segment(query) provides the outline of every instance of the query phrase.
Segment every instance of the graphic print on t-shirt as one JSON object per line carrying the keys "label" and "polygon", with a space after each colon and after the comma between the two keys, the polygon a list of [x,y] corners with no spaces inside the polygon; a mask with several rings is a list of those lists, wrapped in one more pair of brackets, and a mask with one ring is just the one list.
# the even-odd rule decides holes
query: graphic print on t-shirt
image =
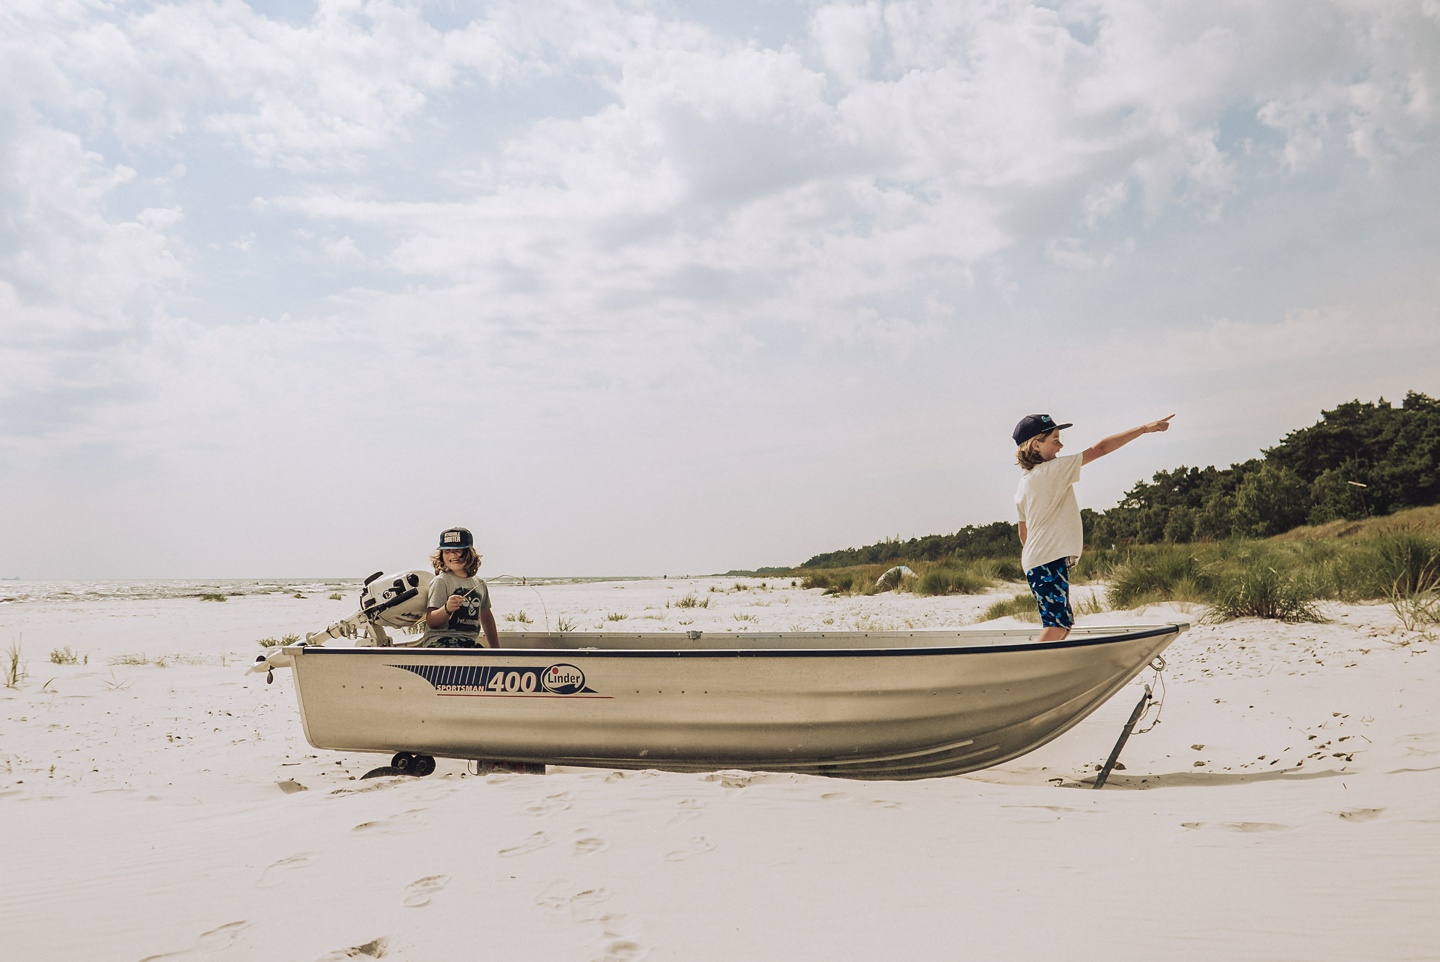
{"label": "graphic print on t-shirt", "polygon": [[446,627],[448,632],[472,635],[478,635],[481,630],[480,616],[481,606],[481,596],[478,590],[473,589],[469,591],[455,590],[451,596],[459,595],[465,599],[461,606],[452,613]]}

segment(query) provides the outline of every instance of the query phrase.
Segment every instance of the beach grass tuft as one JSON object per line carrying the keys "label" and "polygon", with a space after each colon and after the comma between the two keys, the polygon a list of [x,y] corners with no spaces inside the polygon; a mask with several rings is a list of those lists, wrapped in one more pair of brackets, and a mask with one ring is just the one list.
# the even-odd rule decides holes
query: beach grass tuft
{"label": "beach grass tuft", "polygon": [[0,665],[3,670],[3,677],[6,689],[15,689],[28,674],[23,659],[21,644],[17,641],[9,646],[6,651],[4,661]]}
{"label": "beach grass tuft", "polygon": [[514,622],[522,624],[528,624],[532,623],[532,619],[523,609],[513,613],[505,615],[505,621]]}
{"label": "beach grass tuft", "polygon": [[263,638],[258,640],[258,644],[262,647],[280,647],[298,644],[300,642],[300,638],[298,634],[291,633],[285,635],[278,639],[271,637]]}
{"label": "beach grass tuft", "polygon": [[1401,623],[1407,630],[1428,632],[1429,628],[1440,623],[1440,593],[1433,591],[1427,594],[1411,594],[1392,600],[1391,605]]}
{"label": "beach grass tuft", "polygon": [[996,579],[979,565],[968,562],[929,564],[909,585],[901,585],[920,595],[978,594],[994,586]]}
{"label": "beach grass tuft", "polygon": [[109,659],[110,666],[118,665],[137,666],[151,665],[164,668],[169,666],[170,660],[167,656],[158,656],[153,658],[142,653],[136,654],[123,654],[115,656]]}
{"label": "beach grass tuft", "polygon": [[203,593],[198,596],[200,601],[219,602],[224,602],[228,600],[223,593],[213,592]]}
{"label": "beach grass tuft", "polygon": [[1217,577],[1206,617],[1222,620],[1245,617],[1269,619],[1290,623],[1324,621],[1315,604],[1315,588],[1306,576],[1284,573],[1262,562],[1230,568]]}
{"label": "beach grass tuft", "polygon": [[1387,600],[1403,627],[1410,631],[1425,630],[1432,625],[1440,624],[1440,564],[1433,560],[1413,578],[1398,578],[1387,593]]}
{"label": "beach grass tuft", "polygon": [[1189,601],[1202,600],[1208,585],[1205,563],[1191,545],[1158,545],[1151,548],[1133,550],[1121,558],[1111,560],[1108,572],[1107,602],[1114,608],[1132,608],[1152,603],[1174,600]]}
{"label": "beach grass tuft", "polygon": [[[73,665],[80,664],[80,656],[72,649],[68,645],[67,647],[54,649],[50,652],[49,659],[51,663],[59,665]],[[88,654],[84,662],[88,664]]]}
{"label": "beach grass tuft", "polygon": [[567,633],[575,631],[579,625],[573,620],[560,615],[557,619],[556,627],[558,631],[562,633]]}
{"label": "beach grass tuft", "polygon": [[706,598],[702,600],[698,598],[692,591],[679,599],[674,603],[675,607],[686,608],[694,608],[699,607],[708,608],[710,599]]}
{"label": "beach grass tuft", "polygon": [[1029,592],[1017,594],[1010,598],[998,601],[990,605],[981,616],[981,620],[985,621],[1005,617],[1011,617],[1030,622],[1038,623],[1040,619],[1037,605],[1034,597]]}
{"label": "beach grass tuft", "polygon": [[628,614],[621,612],[612,612],[605,615],[605,621],[612,622],[617,622],[625,620],[628,618]]}

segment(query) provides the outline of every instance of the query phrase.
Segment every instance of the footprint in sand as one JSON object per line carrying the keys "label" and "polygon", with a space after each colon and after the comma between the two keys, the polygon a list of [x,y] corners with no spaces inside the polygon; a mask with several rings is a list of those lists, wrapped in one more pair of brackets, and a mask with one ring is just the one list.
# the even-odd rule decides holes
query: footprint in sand
{"label": "footprint in sand", "polygon": [[696,836],[684,847],[670,852],[665,855],[666,861],[680,861],[699,855],[714,851],[717,846],[702,836]]}
{"label": "footprint in sand", "polygon": [[1374,819],[1380,816],[1384,810],[1383,808],[1367,808],[1365,809],[1353,809],[1339,812],[1338,814],[1341,819],[1352,821],[1366,821]]}
{"label": "footprint in sand", "polygon": [[429,905],[433,896],[443,890],[450,880],[449,875],[436,875],[422,878],[415,881],[406,886],[403,903],[406,907],[417,908]]}
{"label": "footprint in sand", "polygon": [[602,947],[603,954],[600,958],[600,962],[632,962],[643,958],[646,953],[642,945],[624,937],[607,941]]}
{"label": "footprint in sand", "polygon": [[596,919],[602,926],[599,962],[633,962],[644,958],[649,951],[628,931],[632,928],[627,917],[621,914],[607,914]]}
{"label": "footprint in sand", "polygon": [[703,806],[699,800],[690,798],[680,800],[677,804],[677,810],[670,820],[670,825],[698,818],[702,813]]}
{"label": "footprint in sand", "polygon": [[249,925],[248,921],[238,920],[202,933],[190,948],[145,957],[139,962],[159,962],[159,960],[172,959],[188,956],[199,956],[208,957],[215,951],[231,945],[235,940]]}
{"label": "footprint in sand", "polygon": [[351,831],[375,834],[391,834],[407,830],[411,826],[428,810],[424,809],[412,809],[401,813],[384,818],[358,824],[353,827]]}
{"label": "footprint in sand", "polygon": [[286,882],[289,875],[294,871],[305,867],[313,861],[313,855],[309,853],[304,853],[280,860],[265,868],[254,885],[258,888],[268,888],[277,886]]}
{"label": "footprint in sand", "polygon": [[610,898],[611,893],[602,886],[578,888],[571,880],[558,879],[548,885],[535,900],[535,905],[556,911],[567,911],[578,918],[591,919],[595,916],[594,907],[604,902]]}
{"label": "footprint in sand", "polygon": [[607,784],[638,777],[646,773],[640,772],[633,772],[620,770],[616,770],[605,776],[604,781]]}
{"label": "footprint in sand", "polygon": [[545,796],[540,799],[535,799],[523,806],[523,811],[528,814],[539,816],[543,816],[567,810],[572,806],[572,799],[569,793],[562,792]]}
{"label": "footprint in sand", "polygon": [[358,945],[345,949],[336,950],[321,957],[317,962],[343,962],[343,960],[361,958],[384,958],[388,951],[389,938],[381,937],[364,944]]}
{"label": "footprint in sand", "polygon": [[545,832],[536,832],[518,844],[507,848],[500,849],[498,854],[503,857],[511,857],[526,854],[548,846],[554,841]]}
{"label": "footprint in sand", "polygon": [[577,837],[573,845],[573,854],[577,856],[583,856],[595,854],[608,848],[609,844],[603,839],[589,835],[587,830],[581,829],[576,832]]}
{"label": "footprint in sand", "polygon": [[904,807],[901,802],[884,799],[862,799],[851,793],[839,791],[825,792],[820,796],[821,800],[834,804],[843,803],[862,803],[872,808],[897,809]]}

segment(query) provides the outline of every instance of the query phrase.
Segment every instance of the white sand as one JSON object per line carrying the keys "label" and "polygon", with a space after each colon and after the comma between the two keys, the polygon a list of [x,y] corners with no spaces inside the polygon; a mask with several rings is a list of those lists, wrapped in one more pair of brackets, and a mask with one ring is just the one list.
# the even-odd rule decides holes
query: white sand
{"label": "white sand", "polygon": [[[357,780],[385,757],[315,751],[304,742],[288,671],[271,684],[245,672],[261,637],[319,629],[355,602],[271,596],[230,599],[0,605],[0,652],[19,642],[30,674],[17,689],[0,689],[0,958],[14,960],[622,959],[687,960],[893,959],[1428,960],[1440,957],[1440,659],[1432,639],[1400,630],[1386,606],[1327,607],[1332,624],[1295,626],[1249,621],[1196,627],[1169,649],[1160,725],[1131,739],[1105,790],[1079,783],[1109,752],[1149,673],[1070,733],[1029,757],[973,775],[914,782],[870,782],[739,772],[692,775],[562,768],[542,776],[465,774],[464,763],[445,760],[430,778]],[[833,598],[756,580],[702,579],[494,590],[499,620],[524,609],[539,629],[563,616],[584,628],[749,630],[938,627],[973,621],[992,598]],[[1089,623],[1196,619],[1199,613],[1162,609],[1087,617]],[[89,664],[53,665],[49,651],[68,645]],[[674,608],[692,590],[709,608]],[[147,657],[149,664],[111,664],[124,655]]]}

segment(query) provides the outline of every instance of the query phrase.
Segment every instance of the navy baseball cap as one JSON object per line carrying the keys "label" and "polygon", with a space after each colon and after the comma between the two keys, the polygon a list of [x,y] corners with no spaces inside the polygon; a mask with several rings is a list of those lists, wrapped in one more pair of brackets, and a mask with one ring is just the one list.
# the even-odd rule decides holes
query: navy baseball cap
{"label": "navy baseball cap", "polygon": [[461,527],[455,527],[446,530],[440,535],[439,544],[439,550],[457,550],[473,548],[473,536],[468,529]]}
{"label": "navy baseball cap", "polygon": [[1046,413],[1036,415],[1028,415],[1021,419],[1013,431],[1012,436],[1017,446],[1021,445],[1032,438],[1050,431],[1073,427],[1071,423],[1058,424]]}

